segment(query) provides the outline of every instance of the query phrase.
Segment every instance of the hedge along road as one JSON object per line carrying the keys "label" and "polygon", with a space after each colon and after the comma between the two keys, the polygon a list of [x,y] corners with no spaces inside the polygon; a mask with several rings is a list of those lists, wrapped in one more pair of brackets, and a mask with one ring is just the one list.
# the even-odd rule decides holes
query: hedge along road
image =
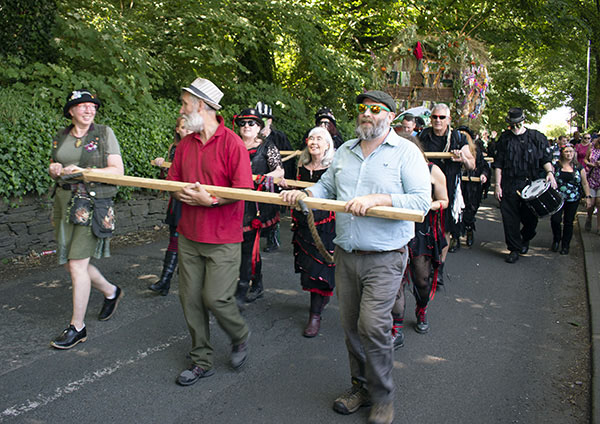
{"label": "hedge along road", "polygon": [[[93,292],[87,314],[88,341],[69,351],[56,351],[47,344],[65,327],[70,316],[70,285],[66,272],[59,266],[28,270],[0,284],[0,388],[0,422],[8,422],[289,423],[365,423],[368,408],[349,416],[340,416],[330,409],[333,399],[350,386],[348,362],[335,298],[325,311],[320,335],[312,340],[300,336],[308,315],[308,295],[300,290],[298,275],[294,275],[288,217],[282,221],[282,248],[273,253],[263,254],[266,296],[242,311],[252,330],[249,363],[238,373],[228,367],[229,341],[216,323],[212,324],[216,374],[189,387],[176,386],[175,378],[188,364],[189,337],[177,295],[177,281],[167,297],[156,296],[145,288],[160,273],[166,240],[113,249],[113,257],[98,262],[102,272],[126,291],[115,317],[106,323],[95,320],[102,301],[100,293]],[[542,220],[529,253],[514,265],[506,264],[499,211],[491,198],[480,209],[474,248],[448,255],[446,284],[431,303],[429,314],[431,332],[422,336],[412,330],[414,301],[409,295],[405,346],[395,352],[396,421],[431,423],[587,423],[589,419],[589,331],[580,241],[574,240],[569,257],[550,253],[551,236],[548,219]]]}

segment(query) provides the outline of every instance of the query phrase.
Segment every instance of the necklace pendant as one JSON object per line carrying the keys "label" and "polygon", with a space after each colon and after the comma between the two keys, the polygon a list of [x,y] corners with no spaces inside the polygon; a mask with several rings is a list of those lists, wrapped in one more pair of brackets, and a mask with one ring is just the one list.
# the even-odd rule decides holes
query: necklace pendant
{"label": "necklace pendant", "polygon": [[77,148],[81,147],[82,143],[82,140],[79,138],[77,138],[75,144],[75,148]]}

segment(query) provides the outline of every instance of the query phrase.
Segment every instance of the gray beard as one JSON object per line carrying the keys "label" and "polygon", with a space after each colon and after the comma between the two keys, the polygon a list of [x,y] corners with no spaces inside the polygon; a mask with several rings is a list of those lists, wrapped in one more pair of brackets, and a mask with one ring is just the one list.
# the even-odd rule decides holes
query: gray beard
{"label": "gray beard", "polygon": [[204,122],[202,117],[198,112],[194,112],[188,115],[184,115],[185,121],[185,127],[190,131],[194,133],[201,133],[204,127]]}
{"label": "gray beard", "polygon": [[360,140],[370,141],[378,138],[384,135],[389,126],[385,120],[383,120],[375,124],[376,125],[371,127],[363,128],[359,122],[356,127],[355,131]]}

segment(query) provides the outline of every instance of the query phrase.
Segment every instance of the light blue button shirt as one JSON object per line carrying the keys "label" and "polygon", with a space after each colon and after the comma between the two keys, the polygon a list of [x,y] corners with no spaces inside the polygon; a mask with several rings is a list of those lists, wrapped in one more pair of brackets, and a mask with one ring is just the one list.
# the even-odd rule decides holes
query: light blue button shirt
{"label": "light blue button shirt", "polygon": [[[314,197],[348,201],[356,197],[371,194],[391,194],[393,207],[412,209],[427,213],[431,204],[431,185],[428,167],[419,148],[411,142],[399,136],[393,130],[389,132],[383,143],[374,150],[367,158],[363,157],[360,140],[354,139],[346,142],[336,152],[332,164],[316,184],[308,189]],[[333,242],[344,250],[387,251],[402,248],[414,237],[414,222],[370,217],[359,217],[346,213],[336,213],[336,237]]]}

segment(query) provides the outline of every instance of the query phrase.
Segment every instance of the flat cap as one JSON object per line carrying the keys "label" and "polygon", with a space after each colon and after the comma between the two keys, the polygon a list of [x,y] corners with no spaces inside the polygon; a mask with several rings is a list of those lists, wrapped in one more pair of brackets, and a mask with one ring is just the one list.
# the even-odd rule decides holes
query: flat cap
{"label": "flat cap", "polygon": [[385,92],[377,90],[373,90],[362,93],[357,96],[356,103],[361,103],[367,98],[376,102],[383,104],[389,108],[393,113],[396,113],[396,104],[395,100],[391,96],[391,95]]}

